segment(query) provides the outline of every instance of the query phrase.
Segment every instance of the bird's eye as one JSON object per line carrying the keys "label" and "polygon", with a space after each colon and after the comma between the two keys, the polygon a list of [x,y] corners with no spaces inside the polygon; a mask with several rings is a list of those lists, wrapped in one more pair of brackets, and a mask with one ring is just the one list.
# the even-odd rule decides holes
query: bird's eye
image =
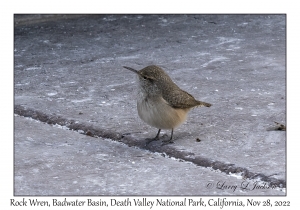
{"label": "bird's eye", "polygon": [[147,77],[145,76],[142,77],[144,78],[142,79],[147,80]]}

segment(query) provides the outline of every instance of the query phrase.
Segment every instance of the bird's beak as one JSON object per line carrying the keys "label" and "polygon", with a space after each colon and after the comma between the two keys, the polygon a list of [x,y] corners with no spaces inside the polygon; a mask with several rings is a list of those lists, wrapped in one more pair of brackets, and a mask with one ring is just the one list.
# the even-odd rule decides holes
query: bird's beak
{"label": "bird's beak", "polygon": [[139,75],[139,72],[138,71],[134,69],[129,67],[123,66],[125,68]]}

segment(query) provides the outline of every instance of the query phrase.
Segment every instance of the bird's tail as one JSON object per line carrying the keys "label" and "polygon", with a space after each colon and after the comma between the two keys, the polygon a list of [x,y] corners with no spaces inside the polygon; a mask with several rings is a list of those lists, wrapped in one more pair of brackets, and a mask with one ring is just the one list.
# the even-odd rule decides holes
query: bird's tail
{"label": "bird's tail", "polygon": [[203,107],[203,106],[208,107],[212,106],[212,104],[200,101],[199,102],[198,100],[199,104],[198,106]]}

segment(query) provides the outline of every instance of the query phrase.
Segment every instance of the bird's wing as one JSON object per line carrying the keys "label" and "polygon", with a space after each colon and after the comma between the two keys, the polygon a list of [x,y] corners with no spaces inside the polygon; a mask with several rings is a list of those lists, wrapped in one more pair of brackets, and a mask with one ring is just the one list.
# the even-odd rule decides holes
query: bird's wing
{"label": "bird's wing", "polygon": [[186,109],[191,108],[196,106],[201,105],[192,95],[178,88],[178,89],[176,88],[175,90],[168,92],[166,89],[163,95],[163,97],[171,107],[176,108]]}

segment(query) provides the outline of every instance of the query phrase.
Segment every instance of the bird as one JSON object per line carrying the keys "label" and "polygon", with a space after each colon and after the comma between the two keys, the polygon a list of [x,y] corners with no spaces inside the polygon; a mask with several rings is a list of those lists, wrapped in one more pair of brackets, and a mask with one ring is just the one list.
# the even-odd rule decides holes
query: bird
{"label": "bird", "polygon": [[150,65],[140,70],[136,70],[130,67],[124,66],[123,67],[133,72],[137,75],[138,81],[137,108],[139,117],[149,125],[158,129],[157,135],[151,139],[147,139],[147,144],[153,141],[159,140],[159,136],[161,129],[171,129],[171,136],[169,140],[164,140],[164,144],[172,143],[174,129],[180,125],[186,120],[188,112],[195,107],[210,107],[212,104],[197,100],[189,93],[179,88],[162,68],[154,65]]}

